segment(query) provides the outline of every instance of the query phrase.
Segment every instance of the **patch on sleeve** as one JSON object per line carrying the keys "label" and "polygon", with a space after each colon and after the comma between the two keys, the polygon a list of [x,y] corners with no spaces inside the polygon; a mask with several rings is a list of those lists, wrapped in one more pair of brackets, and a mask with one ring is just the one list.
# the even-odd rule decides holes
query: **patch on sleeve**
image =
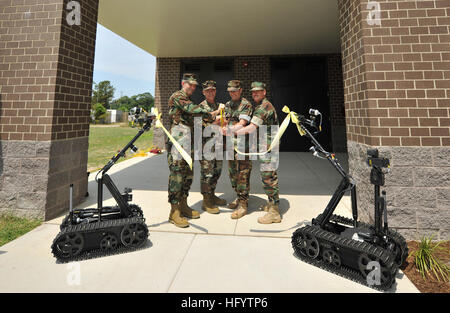
{"label": "patch on sleeve", "polygon": [[254,125],[261,126],[263,124],[263,120],[260,118],[256,116],[253,116],[251,120],[251,123],[256,124]]}

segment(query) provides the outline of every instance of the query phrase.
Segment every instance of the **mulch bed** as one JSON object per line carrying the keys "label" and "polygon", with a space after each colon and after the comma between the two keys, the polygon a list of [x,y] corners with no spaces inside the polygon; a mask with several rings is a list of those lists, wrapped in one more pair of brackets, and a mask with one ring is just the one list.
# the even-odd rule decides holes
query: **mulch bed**
{"label": "mulch bed", "polygon": [[[419,290],[420,292],[427,293],[450,293],[450,282],[443,282],[441,277],[440,282],[432,275],[427,275],[425,281],[419,272],[414,265],[414,258],[411,252],[416,252],[419,243],[415,241],[409,241],[407,242],[409,249],[410,255],[408,256],[407,261],[406,267],[402,270],[411,281]],[[450,259],[448,251],[450,251],[450,240],[440,244],[440,247],[444,248],[448,252],[439,251],[434,254],[440,260],[448,265],[450,264]]]}

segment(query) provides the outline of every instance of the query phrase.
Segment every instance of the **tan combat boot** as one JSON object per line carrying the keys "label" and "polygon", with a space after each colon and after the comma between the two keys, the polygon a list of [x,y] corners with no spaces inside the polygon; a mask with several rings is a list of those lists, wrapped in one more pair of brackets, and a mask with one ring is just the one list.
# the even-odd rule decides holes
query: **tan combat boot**
{"label": "tan combat boot", "polygon": [[270,203],[268,207],[268,212],[263,216],[258,218],[257,222],[263,224],[280,223],[281,221],[281,216],[279,212],[278,205],[279,204]]}
{"label": "tan combat boot", "polygon": [[224,199],[222,199],[218,197],[213,193],[212,195],[214,202],[214,204],[218,205],[223,206],[227,204],[227,201]]}
{"label": "tan combat boot", "polygon": [[242,217],[247,214],[247,202],[245,201],[238,201],[238,205],[236,209],[232,212],[231,217],[233,219],[238,219]]}
{"label": "tan combat boot", "polygon": [[187,201],[187,197],[183,197],[181,201],[180,202],[180,210],[182,215],[189,218],[195,219],[200,218],[200,213],[194,210],[188,206]]}
{"label": "tan combat boot", "polygon": [[233,209],[233,210],[237,208],[238,204],[238,199],[237,197],[234,201],[229,203],[228,206],[229,209]]}
{"label": "tan combat boot", "polygon": [[190,225],[189,224],[186,218],[182,217],[181,214],[180,208],[181,204],[171,204],[171,209],[169,217],[169,222],[173,223],[176,226],[182,228],[188,227]]}
{"label": "tan combat boot", "polygon": [[215,205],[213,197],[211,194],[204,194],[203,197],[202,209],[207,212],[213,214],[217,214],[220,212],[218,207]]}
{"label": "tan combat boot", "polygon": [[263,211],[268,212],[271,204],[273,204],[269,201],[267,201],[267,203],[261,206],[260,209]]}

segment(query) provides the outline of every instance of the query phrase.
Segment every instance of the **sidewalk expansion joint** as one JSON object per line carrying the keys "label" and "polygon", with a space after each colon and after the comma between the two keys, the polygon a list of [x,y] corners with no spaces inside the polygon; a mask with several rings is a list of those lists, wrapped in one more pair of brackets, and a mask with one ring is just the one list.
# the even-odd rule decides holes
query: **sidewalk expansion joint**
{"label": "sidewalk expansion joint", "polygon": [[173,283],[176,278],[181,267],[184,262],[185,259],[192,245],[194,240],[195,240],[197,234],[194,233],[194,235],[186,250],[186,251],[174,275],[171,280],[169,285],[166,291],[167,294],[171,288]]}

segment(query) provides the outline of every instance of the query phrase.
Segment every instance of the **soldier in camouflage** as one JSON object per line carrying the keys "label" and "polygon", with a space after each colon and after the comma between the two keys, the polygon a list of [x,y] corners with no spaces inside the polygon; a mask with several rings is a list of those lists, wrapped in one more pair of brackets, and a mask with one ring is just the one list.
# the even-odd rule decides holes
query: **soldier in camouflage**
{"label": "soldier in camouflage", "polygon": [[[263,216],[258,218],[258,222],[264,224],[277,223],[281,222],[281,216],[279,212],[279,192],[277,171],[270,158],[268,158],[267,154],[261,158],[261,176],[264,189],[269,201],[261,208],[267,213]],[[249,134],[255,131],[263,125],[269,126],[278,125],[278,120],[275,108],[266,98],[266,87],[264,83],[260,82],[253,82],[251,85],[252,97],[256,104],[250,124],[236,132],[237,135]],[[271,131],[268,126],[267,137],[267,149],[273,140]]]}
{"label": "soldier in camouflage", "polygon": [[[229,174],[231,184],[237,195],[236,199],[227,206],[234,210],[231,215],[231,219],[238,219],[247,214],[250,185],[250,177],[252,166],[252,161],[247,157],[242,160],[238,160],[238,156],[236,152],[234,152],[234,160],[228,160]],[[228,82],[228,90],[231,98],[232,99],[225,104],[225,115],[228,123],[227,127],[222,130],[225,135],[232,136],[238,130],[247,125],[250,121],[253,111],[252,105],[249,101],[242,97],[242,91],[241,82],[238,80],[232,80]],[[248,143],[248,138],[246,138],[246,143]]]}
{"label": "soldier in camouflage", "polygon": [[[193,74],[184,74],[182,81],[182,89],[173,93],[169,99],[168,105],[169,109],[169,117],[171,124],[170,133],[183,147],[190,146],[191,157],[193,157],[193,139],[194,116],[201,116],[214,122],[219,110],[211,112],[192,102],[190,98],[198,84],[196,79]],[[168,154],[168,163],[170,172],[169,176],[168,195],[168,199],[171,206],[171,210],[168,221],[179,227],[188,227],[189,224],[185,217],[194,218],[199,218],[199,213],[191,209],[187,204],[187,199],[192,182],[193,176],[193,172],[187,163],[173,147],[172,143],[167,139],[166,146]]]}
{"label": "soldier in camouflage", "polygon": [[[223,161],[215,158],[211,160],[207,160],[204,155],[200,161],[201,169],[201,176],[200,180],[201,186],[201,191],[203,198],[202,209],[211,214],[218,214],[219,212],[217,205],[226,205],[226,200],[220,198],[215,195],[215,191],[218,180],[221,174]],[[199,104],[201,107],[209,111],[218,110],[220,104],[215,101],[216,91],[216,81],[208,80],[202,84],[203,88],[203,95],[205,96],[205,100]],[[211,124],[218,125],[220,124],[220,118],[218,115],[215,121],[211,123],[209,118],[203,120],[203,127],[209,127]],[[207,141],[212,139],[209,137],[203,137],[203,149]],[[210,152],[216,152],[214,150]]]}

